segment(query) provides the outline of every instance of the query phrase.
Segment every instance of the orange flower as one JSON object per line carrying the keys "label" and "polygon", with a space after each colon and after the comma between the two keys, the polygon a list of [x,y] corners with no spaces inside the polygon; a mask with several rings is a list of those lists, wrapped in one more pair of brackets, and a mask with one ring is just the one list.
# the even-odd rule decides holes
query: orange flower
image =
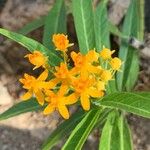
{"label": "orange flower", "polygon": [[[53,42],[57,50],[62,52],[64,58],[64,62],[61,62],[59,66],[55,66],[51,71],[53,75],[51,79],[47,82],[46,80],[48,76],[48,70],[46,70],[37,78],[34,77],[27,74],[24,75],[24,78],[20,79],[20,82],[23,83],[23,87],[28,91],[21,98],[25,100],[35,95],[39,104],[43,105],[46,100],[48,104],[44,110],[44,114],[49,114],[57,110],[65,120],[69,118],[69,112],[67,106],[76,103],[79,99],[84,110],[90,110],[90,102],[91,98],[99,98],[103,96],[106,89],[106,85],[108,84],[108,81],[112,79],[116,71],[118,71],[122,63],[120,59],[116,57],[112,59],[112,55],[114,52],[107,48],[103,48],[101,52],[99,53],[96,52],[95,49],[89,50],[86,55],[82,55],[81,53],[71,52],[71,57],[74,63],[74,67],[70,68],[71,67],[68,63],[68,59],[67,52],[68,47],[72,46],[74,44],[70,44],[67,35],[61,34],[54,34],[52,38],[52,42]],[[26,56],[33,65],[35,65],[34,69],[41,67],[48,69],[52,69],[48,65],[48,58],[44,56],[41,52],[37,51],[32,52],[34,53],[26,55]]]}
{"label": "orange flower", "polygon": [[75,68],[73,68],[77,70],[75,71],[82,74],[80,75],[86,77],[90,74],[88,73],[100,73],[101,69],[101,67],[99,66],[95,66],[91,63],[99,61],[98,60],[98,53],[97,53],[93,50],[90,51],[86,54],[88,55],[82,55],[81,53],[77,53],[73,52],[71,53],[71,57],[74,62]]}
{"label": "orange flower", "polygon": [[63,84],[70,86],[74,73],[75,75],[75,70],[74,69],[68,70],[67,64],[62,62],[61,63],[59,67],[57,66],[55,67],[56,71],[56,73],[54,73],[55,77],[56,77],[55,80],[57,80],[57,83],[61,82]]}
{"label": "orange flower", "polygon": [[45,82],[45,81],[48,76],[48,72],[46,69],[37,79],[34,77],[30,75],[26,74],[24,74],[24,78],[21,78],[19,81],[23,84],[23,88],[28,90],[22,97],[23,100],[27,100],[33,96],[34,93],[37,99],[39,104],[43,105],[44,103],[44,97],[45,97],[43,93],[43,89],[49,89],[51,85],[47,82]]}
{"label": "orange flower", "polygon": [[55,111],[56,110],[58,110],[61,115],[64,119],[69,119],[69,112],[66,105],[70,105],[75,103],[77,101],[78,97],[75,93],[73,93],[68,96],[63,96],[67,93],[68,87],[64,85],[61,85],[61,86],[58,92],[57,93],[53,93],[55,92],[49,90],[45,92],[47,93],[45,94],[49,97],[46,98],[46,100],[49,104],[48,105],[44,110],[44,114],[46,115],[51,113]]}
{"label": "orange flower", "polygon": [[47,57],[45,57],[42,53],[38,51],[34,51],[32,54],[28,54],[24,57],[27,57],[29,60],[31,64],[32,62],[32,64],[36,66],[33,68],[33,70],[38,68],[42,66],[43,67],[45,68],[45,66],[47,63]]}
{"label": "orange flower", "polygon": [[80,77],[82,78],[78,78],[74,80],[72,84],[75,91],[80,97],[81,104],[84,110],[89,110],[90,108],[90,96],[95,98],[102,97],[104,94],[105,93],[101,90],[96,90],[98,89],[92,86],[95,84],[95,80],[94,79],[89,77],[90,78],[86,78]]}
{"label": "orange flower", "polygon": [[60,79],[65,79],[69,78],[70,74],[69,76],[69,71],[66,64],[62,62],[60,63],[60,67],[57,66],[55,67],[56,71],[55,76]]}
{"label": "orange flower", "polygon": [[110,59],[112,54],[116,51],[113,50],[112,52],[111,50],[107,48],[103,48],[102,52],[101,50],[100,52],[100,56],[105,60]]}
{"label": "orange flower", "polygon": [[116,57],[114,57],[110,62],[110,64],[113,70],[119,70],[120,68],[122,63],[120,59]]}
{"label": "orange flower", "polygon": [[70,44],[68,39],[67,35],[61,34],[54,34],[52,40],[56,48],[56,50],[60,50],[61,51],[66,52],[68,47],[72,46],[74,44]]}

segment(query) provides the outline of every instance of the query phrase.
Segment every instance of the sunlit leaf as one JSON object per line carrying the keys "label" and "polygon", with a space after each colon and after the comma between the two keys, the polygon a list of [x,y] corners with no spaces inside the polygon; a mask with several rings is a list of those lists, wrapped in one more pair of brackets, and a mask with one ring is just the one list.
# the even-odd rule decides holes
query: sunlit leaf
{"label": "sunlit leaf", "polygon": [[89,111],[86,115],[75,128],[72,132],[67,141],[63,147],[62,150],[69,150],[73,148],[74,149],[78,150],[82,149],[82,147],[88,136],[92,130],[96,123],[98,119],[101,112],[101,110],[94,109],[94,110]]}
{"label": "sunlit leaf", "polygon": [[[136,4],[136,15],[140,17],[136,17],[136,22],[135,22],[137,26],[135,31],[133,32],[135,32],[134,35],[139,41],[143,41],[144,33],[144,0],[137,0],[135,6]],[[127,79],[126,86],[127,91],[130,91],[134,86],[137,80],[139,73],[139,59],[138,54],[135,53],[133,56],[132,61],[130,65],[130,71]]]}
{"label": "sunlit leaf", "polygon": [[42,109],[44,106],[39,105],[35,99],[36,98],[32,98],[29,100],[20,102],[14,105],[7,110],[1,114],[0,115],[0,120],[2,120],[10,118],[18,115],[24,113],[32,111],[34,111]]}
{"label": "sunlit leaf", "polygon": [[117,120],[118,116],[117,112],[112,112],[108,115],[107,120],[102,130],[102,133],[100,139],[99,150],[120,150],[119,134],[119,130],[117,124]]}
{"label": "sunlit leaf", "polygon": [[48,150],[52,148],[55,144],[57,144],[58,141],[63,139],[64,138],[69,134],[70,134],[70,133],[81,120],[85,115],[86,114],[82,111],[78,112],[76,112],[73,116],[72,115],[70,119],[65,121],[57,127],[57,129],[53,131],[46,141],[44,143],[42,147],[42,150]]}
{"label": "sunlit leaf", "polygon": [[148,91],[146,94],[146,92],[139,94],[141,93],[137,93],[121,92],[117,92],[119,93],[114,93],[106,96],[101,100],[96,104],[98,104],[104,106],[115,108],[116,108],[129,112],[145,117],[150,118],[150,94]]}
{"label": "sunlit leaf", "polygon": [[86,54],[87,52],[95,47],[95,43],[94,28],[93,11],[92,4],[92,0],[72,0],[73,8],[73,14],[77,36],[79,44],[79,46],[81,53]]}
{"label": "sunlit leaf", "polygon": [[[121,70],[122,71],[117,73],[117,80],[118,88],[120,91],[125,90],[125,89],[127,85],[127,89],[130,90],[133,88],[133,84],[134,85],[138,75],[139,70],[139,66],[138,51],[132,47],[128,45],[128,43],[123,40],[122,39],[121,46],[119,52],[119,56],[122,60],[124,62],[122,65]],[[138,1],[136,0],[131,0],[131,3],[128,9],[123,26],[123,30],[122,32],[124,36],[133,37],[131,36],[138,38],[139,26],[139,18],[136,16],[139,16]],[[132,80],[133,79],[135,80]]]}
{"label": "sunlit leaf", "polygon": [[109,35],[110,37],[109,28],[108,20],[107,11],[107,6],[108,0],[101,0],[95,11],[94,22],[95,35],[96,43],[96,50],[100,51],[101,49],[102,51],[103,46],[108,47],[106,48],[110,48],[110,42]]}
{"label": "sunlit leaf", "polygon": [[108,115],[107,120],[102,131],[102,136],[101,134],[100,141],[99,150],[132,150],[132,143],[130,131],[127,123],[125,119],[121,113],[120,115],[117,111],[113,111]]}
{"label": "sunlit leaf", "polygon": [[131,136],[130,130],[127,122],[123,116],[124,115],[120,115],[120,117],[118,119],[118,124],[119,132],[120,134],[119,135],[120,139],[119,137],[120,143],[120,150],[133,150],[133,148]]}

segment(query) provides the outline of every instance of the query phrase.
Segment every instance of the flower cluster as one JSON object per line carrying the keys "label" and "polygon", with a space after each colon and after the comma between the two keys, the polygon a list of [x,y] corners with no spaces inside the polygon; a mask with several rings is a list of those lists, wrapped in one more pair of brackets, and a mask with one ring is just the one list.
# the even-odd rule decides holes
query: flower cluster
{"label": "flower cluster", "polygon": [[[34,69],[41,67],[45,69],[38,78],[27,74],[24,75],[24,78],[20,79],[20,81],[23,85],[23,86],[27,91],[22,97],[22,99],[27,100],[34,95],[37,99],[38,103],[41,105],[48,104],[44,110],[44,114],[49,114],[56,110],[61,114],[63,118],[68,119],[69,117],[69,112],[67,106],[74,104],[78,101],[80,101],[81,105],[85,111],[90,109],[90,104],[91,98],[95,99],[104,96],[106,88],[108,81],[113,79],[113,76],[116,71],[118,71],[122,63],[120,59],[116,57],[112,58],[113,51],[104,47],[99,53],[95,51],[95,49],[89,51],[86,55],[82,55],[79,51],[79,53],[72,51],[70,56],[73,62],[73,67],[70,66],[68,58],[66,53],[68,48],[74,44],[70,44],[67,36],[63,34],[54,34],[52,40],[57,50],[61,51],[64,57],[64,61],[60,63],[60,65],[55,67],[49,66],[48,61],[48,57],[44,56],[40,51],[36,50],[31,54],[26,55],[30,62],[35,66]],[[49,72],[52,72],[53,75],[51,79],[48,79]]]}

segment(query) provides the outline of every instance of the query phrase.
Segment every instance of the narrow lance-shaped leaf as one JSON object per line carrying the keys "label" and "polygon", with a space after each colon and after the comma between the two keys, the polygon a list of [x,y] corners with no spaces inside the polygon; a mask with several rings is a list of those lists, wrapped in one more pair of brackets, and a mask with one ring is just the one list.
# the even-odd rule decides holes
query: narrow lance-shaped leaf
{"label": "narrow lance-shaped leaf", "polygon": [[108,115],[109,115],[109,113],[113,111],[113,109],[107,108],[105,109],[103,109],[97,122],[95,126],[95,128],[100,127],[101,128],[104,124],[106,120]]}
{"label": "narrow lance-shaped leaf", "polygon": [[132,144],[130,131],[127,123],[125,119],[122,114],[120,114],[116,111],[117,112],[113,111],[115,112],[111,112],[107,118],[107,120],[102,131],[102,134],[100,140],[99,150],[132,150]]}
{"label": "narrow lance-shaped leaf", "polygon": [[32,98],[29,100],[20,102],[14,105],[10,108],[1,114],[0,115],[0,120],[2,120],[10,118],[18,115],[24,113],[32,111],[34,111],[42,109],[44,106],[39,105],[35,99],[36,98]]}
{"label": "narrow lance-shaped leaf", "polygon": [[49,12],[46,18],[44,27],[43,44],[50,50],[54,50],[54,47],[52,41],[52,35],[56,33],[66,33],[66,12],[65,7],[64,0],[56,0],[56,1],[53,7]]}
{"label": "narrow lance-shaped leaf", "polygon": [[[134,35],[132,35],[138,39],[138,40],[143,41],[144,29],[144,0],[138,0],[138,2],[137,0],[135,4],[136,6],[136,15],[139,17],[136,17],[136,22],[134,22],[136,25],[136,29],[134,31]],[[135,52],[133,56],[132,61],[130,65],[131,66],[130,69],[129,74],[127,80],[126,87],[127,91],[130,91],[134,86],[137,80],[139,71],[139,58],[137,53]]]}
{"label": "narrow lance-shaped leaf", "polygon": [[100,139],[99,150],[120,150],[119,135],[119,130],[117,124],[118,113],[113,111],[114,112],[112,112],[108,115],[107,120],[102,131],[102,133]]}
{"label": "narrow lance-shaped leaf", "polygon": [[96,47],[97,51],[98,51],[102,50],[103,46],[108,47],[106,48],[110,48],[110,42],[109,35],[110,37],[109,30],[108,18],[107,13],[107,6],[108,0],[101,0],[100,4],[97,7],[95,11],[94,23],[95,35],[96,43]]}
{"label": "narrow lance-shaped leaf", "polygon": [[48,150],[53,148],[54,146],[55,145],[56,145],[58,141],[63,139],[64,138],[69,134],[70,134],[70,133],[81,120],[85,115],[86,114],[82,111],[78,111],[80,112],[76,112],[73,116],[72,115],[70,119],[65,121],[56,128],[56,131],[55,129],[44,143],[42,147],[42,150]]}
{"label": "narrow lance-shaped leaf", "polygon": [[[126,84],[127,81],[131,74],[132,75],[133,75],[135,80],[137,77],[138,69],[139,64],[138,59],[133,59],[136,57],[138,57],[137,50],[136,50],[130,46],[123,40],[122,39],[121,46],[119,52],[119,56],[124,63],[123,63],[121,68],[121,72],[117,73],[117,80],[118,88],[120,91],[125,90]],[[137,19],[137,0],[131,0],[131,3],[128,9],[123,26],[123,34],[126,36],[130,37],[132,36],[137,37],[138,28],[137,25],[138,24]],[[131,64],[134,64],[134,72],[133,70],[132,72],[133,68],[131,70]],[[135,81],[136,80],[132,81],[132,85],[133,85]],[[135,63],[137,66],[135,67]],[[135,62],[132,62],[133,61]],[[136,68],[136,71],[135,69]],[[130,88],[131,90],[131,87]]]}
{"label": "narrow lance-shaped leaf", "polygon": [[72,0],[73,8],[73,14],[75,25],[76,30],[79,44],[80,52],[84,54],[86,54],[89,50],[94,48],[95,47],[95,43],[94,28],[93,11],[92,4],[92,0]]}
{"label": "narrow lance-shaped leaf", "polygon": [[14,41],[15,41],[20,44],[26,48],[31,52],[33,52],[35,50],[41,51],[46,57],[47,55],[49,59],[49,63],[53,66],[58,65],[60,63],[61,59],[55,54],[51,52],[45,47],[40,43],[30,38],[24,36],[20,34],[13,32],[0,28],[0,34],[1,34],[13,40]]}
{"label": "narrow lance-shaped leaf", "polygon": [[131,136],[130,130],[127,122],[123,116],[124,115],[120,115],[120,117],[118,119],[118,124],[120,135],[119,133],[120,137],[119,135],[120,139],[119,137],[120,143],[120,150],[133,150],[133,148]]}
{"label": "narrow lance-shaped leaf", "polygon": [[72,148],[76,150],[81,150],[83,145],[87,138],[90,133],[95,125],[98,119],[101,112],[101,110],[94,109],[90,111],[86,114],[86,115],[81,121],[75,128],[72,132],[72,133],[63,147],[62,150],[71,150]]}
{"label": "narrow lance-shaped leaf", "polygon": [[136,12],[139,17],[137,19],[137,27],[138,25],[137,29],[138,28],[137,38],[142,41],[144,37],[144,7],[145,1],[143,0],[138,0],[136,4],[137,10]]}
{"label": "narrow lance-shaped leaf", "polygon": [[126,91],[131,91],[135,85],[136,82],[138,78],[139,73],[138,75],[139,71],[139,58],[137,53],[135,53],[132,57],[132,61],[130,65],[131,68],[130,69],[127,81],[125,87],[126,87]]}
{"label": "narrow lance-shaped leaf", "polygon": [[126,36],[118,29],[118,27],[117,26],[112,23],[113,22],[108,21],[109,31],[113,34],[123,39],[127,39],[126,40],[130,38]]}
{"label": "narrow lance-shaped leaf", "polygon": [[132,113],[148,118],[150,118],[150,95],[149,91],[148,93],[135,93],[121,92],[117,92],[119,93],[114,93],[104,97],[103,99],[98,102],[97,101],[97,105],[110,107],[115,108],[116,108]]}
{"label": "narrow lance-shaped leaf", "polygon": [[40,27],[44,25],[46,16],[43,16],[39,18],[34,20],[31,22],[30,22],[21,28],[18,32],[19,33],[25,35],[31,32]]}

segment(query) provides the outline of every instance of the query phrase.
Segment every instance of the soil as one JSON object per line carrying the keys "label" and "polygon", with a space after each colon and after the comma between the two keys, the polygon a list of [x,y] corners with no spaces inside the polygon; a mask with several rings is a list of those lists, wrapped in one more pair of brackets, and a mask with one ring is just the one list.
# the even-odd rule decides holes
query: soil
{"label": "soil", "polygon": [[[12,118],[0,122],[0,150],[39,150],[43,142],[48,136],[56,127],[62,121],[57,113],[45,117],[41,112],[31,112]],[[0,113],[6,110],[14,104],[21,100],[19,98],[23,91],[20,84],[18,80],[25,72],[32,73],[32,66],[24,59],[24,55],[28,52],[24,48],[17,44],[1,36],[0,37],[0,101]],[[45,15],[49,10],[52,6],[54,0],[44,0],[46,1],[38,0],[16,0],[10,1],[0,0],[0,26],[9,30],[16,31],[22,27],[22,26],[38,17]],[[130,114],[128,116],[128,121],[132,131],[132,135],[134,143],[134,150],[150,150],[150,120]],[[150,59],[149,55],[144,55],[139,50],[140,56],[140,69],[139,78],[135,86],[135,90],[140,91],[150,91]],[[93,130],[95,131],[89,136],[88,140],[85,145],[84,150],[96,150],[97,148],[99,135],[97,130]],[[111,19],[115,21],[115,24],[119,24],[124,14],[128,4],[126,1],[126,5],[122,6],[118,11],[120,12],[117,20]],[[29,36],[40,41],[42,36],[43,29],[41,28],[28,35]],[[69,16],[69,22],[68,29],[70,33],[73,40],[76,41],[71,16]],[[145,35],[146,46],[149,50],[150,53],[150,32]],[[110,12],[114,12],[109,16],[115,17],[116,5],[112,3],[112,8],[110,6]],[[59,143],[54,149],[60,149],[62,143]],[[116,2],[118,6],[122,0],[117,0]],[[35,74],[39,74],[36,70]],[[111,0],[111,3],[115,1]]]}

